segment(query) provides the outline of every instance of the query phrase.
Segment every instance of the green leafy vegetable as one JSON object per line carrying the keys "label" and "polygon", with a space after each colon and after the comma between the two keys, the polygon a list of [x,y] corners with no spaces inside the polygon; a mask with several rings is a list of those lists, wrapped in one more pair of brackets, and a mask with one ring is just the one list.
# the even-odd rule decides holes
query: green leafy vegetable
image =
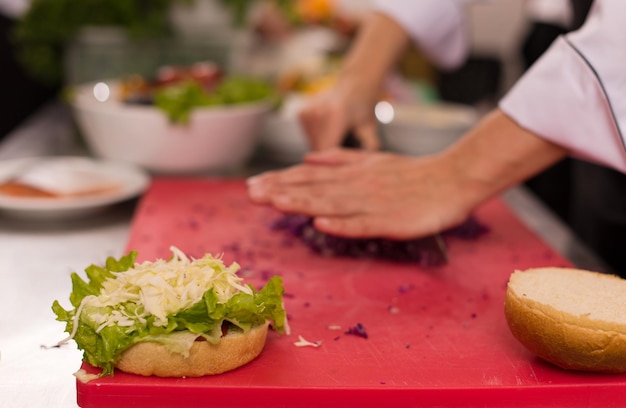
{"label": "green leafy vegetable", "polygon": [[202,107],[250,103],[268,99],[274,96],[274,90],[267,82],[250,78],[240,77],[229,77],[221,81],[212,92],[206,92],[200,84],[194,81],[184,81],[158,89],[155,93],[154,102],[157,107],[166,113],[171,122],[183,124],[188,123],[191,114],[194,109]]}
{"label": "green leafy vegetable", "polygon": [[[135,264],[136,251],[117,259],[109,257],[104,267],[92,265],[85,269],[87,280],[83,280],[76,272],[72,274],[72,292],[69,299],[74,309],[65,310],[56,299],[51,307],[58,320],[66,323],[65,329],[83,352],[83,358],[91,365],[102,368],[102,375],[113,374],[114,365],[121,353],[134,344],[143,341],[159,342],[174,352],[186,354],[196,338],[201,337],[213,343],[218,343],[222,335],[222,324],[228,323],[232,330],[246,331],[270,321],[278,332],[284,332],[287,327],[286,315],[282,298],[284,291],[281,277],[275,276],[259,291],[249,286],[242,286],[237,282],[241,280],[235,273],[238,268],[236,263],[226,268],[221,261],[208,255],[197,260],[190,260],[174,248],[175,257],[167,261],[160,260],[152,263]],[[160,302],[151,305],[149,297],[160,289],[164,290],[156,295]],[[199,286],[200,291],[198,299],[186,295]],[[170,311],[163,320],[158,312],[150,313],[150,309]],[[180,289],[180,294],[169,295],[175,289]],[[188,285],[181,289],[176,287]]]}

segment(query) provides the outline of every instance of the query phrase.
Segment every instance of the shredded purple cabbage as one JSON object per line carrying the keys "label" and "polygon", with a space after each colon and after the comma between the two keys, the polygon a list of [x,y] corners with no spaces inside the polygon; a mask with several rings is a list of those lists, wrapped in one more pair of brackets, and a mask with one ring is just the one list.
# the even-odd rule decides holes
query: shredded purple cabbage
{"label": "shredded purple cabbage", "polygon": [[[314,229],[312,217],[292,214],[284,214],[274,221],[271,228],[275,230],[282,230],[305,243],[312,251],[327,256],[337,256],[359,258],[374,258],[405,262],[415,262],[424,267],[439,266],[447,263],[447,259],[442,252],[433,247],[432,239],[422,238],[407,240],[396,240],[381,238],[358,239],[341,237],[327,234]],[[454,237],[465,240],[471,240],[476,239],[488,231],[487,227],[479,222],[476,218],[471,217],[462,224],[442,233],[443,238]]]}
{"label": "shredded purple cabbage", "polygon": [[460,239],[467,240],[473,240],[488,232],[489,228],[477,220],[477,218],[471,215],[465,222],[444,232],[444,235],[454,236]]}
{"label": "shredded purple cabbage", "polygon": [[353,335],[367,339],[368,335],[366,331],[364,326],[360,323],[358,323],[354,326],[349,328],[345,333],[345,334],[349,335]]}

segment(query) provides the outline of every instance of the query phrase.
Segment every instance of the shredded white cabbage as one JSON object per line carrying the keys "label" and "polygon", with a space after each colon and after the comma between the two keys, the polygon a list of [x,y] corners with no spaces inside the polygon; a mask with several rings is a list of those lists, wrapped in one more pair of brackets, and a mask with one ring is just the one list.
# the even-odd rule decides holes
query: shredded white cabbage
{"label": "shredded white cabbage", "polygon": [[87,372],[87,371],[83,369],[79,369],[78,371],[73,374],[77,379],[83,383],[87,383],[100,377],[98,374],[91,374]]}
{"label": "shredded white cabbage", "polygon": [[123,308],[114,310],[110,313],[101,313],[91,314],[90,318],[98,325],[97,333],[109,325],[132,326],[137,322],[143,323],[150,314],[155,317],[155,326],[166,326],[168,322],[167,316],[187,308],[200,301],[204,293],[213,287],[220,303],[224,303],[237,293],[242,292],[249,294],[253,293],[250,287],[241,284],[242,279],[236,274],[240,267],[236,262],[226,267],[221,258],[208,254],[198,259],[190,259],[182,251],[175,247],[170,247],[174,257],[166,261],[161,259],[151,262],[136,263],[132,268],[125,272],[115,273],[115,277],[104,281],[99,295],[86,296],[77,309],[73,330],[69,337],[73,338],[78,325],[78,319],[85,307],[103,308],[109,306],[114,306],[127,302],[135,302],[138,306],[132,314]]}
{"label": "shredded white cabbage", "polygon": [[319,347],[322,345],[322,341],[320,340],[312,342],[305,339],[303,336],[299,335],[298,337],[298,341],[294,342],[295,347]]}

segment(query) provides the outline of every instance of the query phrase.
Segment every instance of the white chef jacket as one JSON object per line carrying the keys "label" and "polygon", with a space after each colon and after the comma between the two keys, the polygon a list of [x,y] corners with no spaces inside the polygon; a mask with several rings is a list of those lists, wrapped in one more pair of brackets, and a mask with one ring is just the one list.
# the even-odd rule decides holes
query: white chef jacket
{"label": "white chef jacket", "polygon": [[[578,30],[558,38],[545,54],[527,71],[499,103],[499,108],[521,126],[546,139],[568,148],[573,156],[605,165],[626,173],[626,67],[626,0],[596,0],[584,25]],[[413,40],[435,63],[445,66],[454,66],[462,61],[467,52],[467,38],[464,7],[467,0],[375,0],[374,8],[388,15],[405,28]]]}
{"label": "white chef jacket", "polygon": [[0,0],[0,13],[6,16],[11,18],[16,19],[22,16],[27,10],[30,5],[30,0]]}

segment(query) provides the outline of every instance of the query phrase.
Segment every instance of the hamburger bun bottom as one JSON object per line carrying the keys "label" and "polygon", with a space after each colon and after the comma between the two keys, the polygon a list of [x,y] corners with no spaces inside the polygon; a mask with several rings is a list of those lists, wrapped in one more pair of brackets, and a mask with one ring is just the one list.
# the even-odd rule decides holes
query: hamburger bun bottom
{"label": "hamburger bun bottom", "polygon": [[188,357],[171,351],[164,345],[154,342],[140,342],[132,346],[123,353],[115,364],[116,368],[123,372],[145,376],[174,377],[196,377],[219,374],[243,366],[256,358],[264,348],[267,336],[269,323],[252,328],[246,333],[238,331],[232,331],[221,338],[219,343],[213,344],[206,341],[195,341],[190,350]]}

